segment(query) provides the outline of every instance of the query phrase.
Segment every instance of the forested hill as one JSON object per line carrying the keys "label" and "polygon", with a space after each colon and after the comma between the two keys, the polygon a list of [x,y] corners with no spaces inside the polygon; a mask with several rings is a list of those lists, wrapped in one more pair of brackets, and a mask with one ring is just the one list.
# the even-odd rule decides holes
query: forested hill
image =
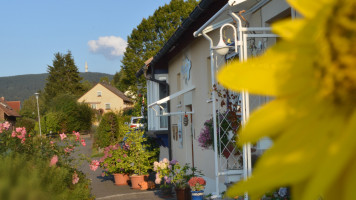
{"label": "forested hill", "polygon": [[[0,97],[5,97],[5,100],[12,101],[21,101],[21,103],[28,98],[38,91],[43,89],[46,83],[46,79],[49,73],[45,73],[43,74],[33,74],[23,75],[4,77],[0,77]],[[90,72],[85,73],[80,73],[80,76],[83,77],[83,81],[86,80],[90,82],[95,83],[99,82],[101,77],[107,77],[111,80],[114,76],[109,74],[104,73]]]}

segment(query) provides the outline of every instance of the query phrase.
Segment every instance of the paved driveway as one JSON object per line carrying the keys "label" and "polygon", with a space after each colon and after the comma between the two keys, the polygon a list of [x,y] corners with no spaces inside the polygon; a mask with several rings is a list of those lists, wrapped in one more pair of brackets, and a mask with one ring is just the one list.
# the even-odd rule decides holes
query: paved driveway
{"label": "paved driveway", "polygon": [[[113,177],[102,177],[101,174],[104,171],[100,168],[94,172],[89,169],[89,163],[85,162],[79,168],[85,173],[86,173],[88,178],[92,180],[92,193],[96,198],[98,200],[112,200],[116,199],[123,200],[144,199],[151,200],[161,200],[165,199],[168,200],[172,200],[176,197],[170,198],[163,198],[158,195],[160,191],[156,190],[147,190],[145,191],[130,189],[130,186],[118,186],[114,185]],[[82,153],[88,156],[92,155],[91,154],[92,140],[89,136],[84,136],[86,143],[85,147],[82,146],[78,147],[77,152]]]}

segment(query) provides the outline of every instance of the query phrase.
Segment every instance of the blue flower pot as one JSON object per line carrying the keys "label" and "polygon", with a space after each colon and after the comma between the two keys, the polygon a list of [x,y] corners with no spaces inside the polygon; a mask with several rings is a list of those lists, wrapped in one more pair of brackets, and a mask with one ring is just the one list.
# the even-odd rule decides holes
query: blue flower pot
{"label": "blue flower pot", "polygon": [[192,196],[192,200],[203,200],[204,192],[203,190],[199,191],[191,191]]}

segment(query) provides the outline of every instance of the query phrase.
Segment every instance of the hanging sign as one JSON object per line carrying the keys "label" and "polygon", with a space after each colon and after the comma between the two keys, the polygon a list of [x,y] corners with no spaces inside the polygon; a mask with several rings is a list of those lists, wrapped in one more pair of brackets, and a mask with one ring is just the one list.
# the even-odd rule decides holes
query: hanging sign
{"label": "hanging sign", "polygon": [[188,115],[184,115],[183,123],[185,127],[186,126],[188,125]]}
{"label": "hanging sign", "polygon": [[191,62],[189,59],[188,59],[187,55],[183,61],[183,65],[181,67],[181,71],[182,77],[185,81],[185,84],[188,84],[188,82],[190,79]]}

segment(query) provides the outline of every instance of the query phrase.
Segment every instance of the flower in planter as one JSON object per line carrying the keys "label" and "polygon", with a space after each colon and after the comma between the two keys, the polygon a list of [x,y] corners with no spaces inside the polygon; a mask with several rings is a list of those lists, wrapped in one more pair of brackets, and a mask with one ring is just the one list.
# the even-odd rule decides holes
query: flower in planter
{"label": "flower in planter", "polygon": [[205,179],[204,179],[201,177],[192,177],[188,182],[190,187],[192,191],[199,191],[204,190],[206,183]]}
{"label": "flower in planter", "polygon": [[171,187],[171,182],[172,170],[171,172],[172,167],[168,159],[166,158],[163,159],[163,160],[159,162],[155,161],[153,170],[156,172],[157,172],[156,175],[155,183],[157,184],[161,184],[160,187],[163,188]]}
{"label": "flower in planter", "polygon": [[[229,132],[234,133],[237,131],[240,126],[240,122],[239,117],[236,112],[232,111],[228,111],[224,113],[220,113],[216,116],[218,116],[217,122],[220,126],[217,130],[217,134],[220,138],[220,142],[218,142],[218,151],[223,150],[222,155],[227,159],[230,155],[232,153],[236,155],[239,151],[235,150],[236,146],[233,141],[234,140],[229,139]],[[214,138],[213,117],[204,122],[204,126],[201,131],[198,140],[199,144],[203,149],[207,149],[214,148]],[[236,141],[236,135],[234,138]]]}
{"label": "flower in planter", "polygon": [[110,146],[104,148],[104,155],[100,160],[100,166],[104,168],[105,172],[105,175],[116,173],[131,174],[132,174],[132,170],[130,164],[131,164],[131,160],[127,158],[128,150],[123,149],[124,144],[121,146],[120,144],[116,144],[114,145],[108,145]]}
{"label": "flower in planter", "polygon": [[175,188],[179,189],[183,189],[187,187],[188,187],[188,183],[189,179],[195,175],[198,175],[203,176],[203,175],[200,170],[198,170],[194,167],[190,167],[189,164],[181,165],[180,164],[177,160],[172,160],[170,163],[171,167],[171,171],[172,177],[171,182],[174,186]]}
{"label": "flower in planter", "polygon": [[150,146],[146,144],[147,140],[147,137],[144,137],[144,131],[142,130],[132,130],[126,134],[125,139],[126,137],[125,144],[125,148],[128,149],[127,158],[130,161],[131,165],[131,169],[135,175],[142,175],[147,174],[148,170],[152,169],[152,165],[155,157],[155,152],[149,150]]}

